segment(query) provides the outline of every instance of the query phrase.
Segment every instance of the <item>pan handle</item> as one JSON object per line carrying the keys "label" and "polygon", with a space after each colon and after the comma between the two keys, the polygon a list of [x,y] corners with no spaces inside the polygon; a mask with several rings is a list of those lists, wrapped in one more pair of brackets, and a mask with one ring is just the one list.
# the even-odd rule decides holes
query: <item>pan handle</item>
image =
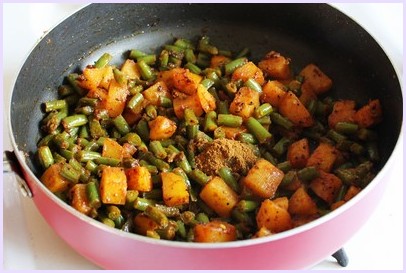
{"label": "pan handle", "polygon": [[20,189],[21,193],[26,197],[32,198],[33,194],[25,180],[22,169],[19,163],[14,151],[4,151],[3,154],[3,174],[14,174],[14,178],[15,177]]}

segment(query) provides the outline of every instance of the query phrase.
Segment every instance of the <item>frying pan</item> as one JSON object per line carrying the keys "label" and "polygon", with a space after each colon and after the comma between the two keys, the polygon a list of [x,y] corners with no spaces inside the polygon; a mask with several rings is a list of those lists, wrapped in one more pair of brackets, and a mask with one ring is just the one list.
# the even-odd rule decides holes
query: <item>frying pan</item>
{"label": "frying pan", "polygon": [[[117,4],[113,5],[90,5],[67,19],[47,35],[33,51],[22,68],[12,95],[10,117],[15,152],[33,195],[33,200],[44,217],[61,237],[81,254],[105,268],[147,268],[220,269],[224,268],[253,269],[303,268],[315,263],[337,250],[368,218],[385,184],[384,176],[387,163],[398,140],[402,122],[402,95],[396,74],[383,51],[365,31],[344,15],[327,5],[260,4],[215,4],[185,5]],[[41,102],[56,98],[56,88],[68,73],[81,70],[106,51],[116,56],[113,62],[119,63],[124,60],[126,50],[133,48],[150,51],[176,37],[195,38],[203,33],[210,36],[214,44],[237,51],[246,46],[254,52],[253,59],[257,62],[270,48],[292,58],[295,67],[299,68],[310,62],[315,62],[334,79],[333,96],[354,99],[363,104],[371,97],[381,99],[386,119],[379,129],[382,133],[380,150],[382,158],[381,173],[359,196],[338,210],[318,220],[297,229],[262,239],[216,245],[208,244],[203,246],[189,243],[158,242],[132,234],[127,234],[109,229],[101,224],[81,215],[49,193],[35,177],[40,174],[34,155],[39,137],[38,124],[43,115],[39,106]]]}

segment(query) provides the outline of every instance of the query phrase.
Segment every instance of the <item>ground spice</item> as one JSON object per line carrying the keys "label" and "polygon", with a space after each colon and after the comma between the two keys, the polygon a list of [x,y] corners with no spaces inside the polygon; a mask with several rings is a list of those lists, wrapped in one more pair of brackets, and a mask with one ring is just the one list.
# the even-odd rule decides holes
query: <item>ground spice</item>
{"label": "ground spice", "polygon": [[198,168],[208,175],[218,175],[218,170],[225,166],[230,168],[235,173],[245,175],[251,167],[255,164],[257,157],[253,148],[249,145],[239,141],[222,138],[205,144],[201,153],[197,155],[195,159],[196,167]]}

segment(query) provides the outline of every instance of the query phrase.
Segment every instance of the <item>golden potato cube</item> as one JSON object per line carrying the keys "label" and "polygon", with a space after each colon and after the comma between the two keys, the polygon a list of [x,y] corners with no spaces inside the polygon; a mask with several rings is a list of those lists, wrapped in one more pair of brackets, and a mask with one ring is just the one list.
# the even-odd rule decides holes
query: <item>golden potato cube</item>
{"label": "golden potato cube", "polygon": [[273,233],[281,232],[292,228],[292,222],[291,217],[288,211],[284,208],[277,205],[276,203],[269,199],[267,199],[262,202],[257,214],[256,218],[258,229],[264,227]]}
{"label": "golden potato cube", "polygon": [[193,229],[194,235],[194,242],[222,242],[235,241],[237,237],[236,228],[232,225],[226,222],[220,221],[213,221],[208,223],[200,224],[195,225]]}
{"label": "golden potato cube", "polygon": [[267,53],[264,59],[262,60],[258,63],[258,67],[263,70],[266,74],[273,78],[277,80],[286,80],[290,78],[291,78],[290,60],[281,55],[278,52],[272,51],[268,53]]}
{"label": "golden potato cube", "polygon": [[150,139],[153,140],[160,140],[170,138],[175,132],[177,128],[176,123],[170,119],[166,117],[162,116],[157,116],[156,118],[148,123],[150,130]]}
{"label": "golden potato cube", "polygon": [[110,138],[106,138],[103,143],[103,145],[102,156],[105,157],[113,158],[117,159],[121,161],[122,160],[124,151],[122,146],[114,140]]}
{"label": "golden potato cube", "polygon": [[142,166],[137,166],[132,168],[125,171],[127,178],[128,191],[129,190],[136,190],[142,192],[147,192],[152,190],[153,186],[151,175],[147,168]]}
{"label": "golden potato cube", "polygon": [[90,206],[87,194],[86,185],[87,184],[76,184],[70,189],[71,205],[78,211],[86,215],[90,214],[93,208]]}
{"label": "golden potato cube", "polygon": [[320,68],[313,64],[309,64],[304,68],[302,70],[299,74],[304,77],[304,84],[309,85],[315,94],[321,94],[329,90],[332,86],[332,80],[320,70]]}
{"label": "golden potato cube", "polygon": [[108,204],[123,205],[125,204],[127,189],[127,179],[123,168],[107,166],[103,168],[101,178],[100,187],[100,191],[101,199],[104,204]]}
{"label": "golden potato cube", "polygon": [[312,153],[308,159],[307,162],[307,166],[313,166],[320,170],[327,172],[331,171],[336,160],[338,155],[338,153],[335,147],[330,144],[322,142],[317,146],[317,147]]}
{"label": "golden potato cube", "polygon": [[230,113],[235,115],[240,116],[245,120],[252,116],[254,112],[256,107],[260,106],[259,97],[259,93],[247,87],[241,87],[237,92],[234,98],[229,107]]}
{"label": "golden potato cube", "polygon": [[258,84],[262,86],[265,82],[262,70],[257,67],[253,62],[248,62],[243,65],[235,69],[232,75],[232,80],[235,81],[240,79],[244,81],[244,82],[251,78],[255,80]]}
{"label": "golden potato cube", "polygon": [[123,72],[126,76],[129,80],[138,79],[141,77],[141,74],[135,61],[131,59],[127,59],[124,63],[121,68],[121,72]]}
{"label": "golden potato cube", "polygon": [[47,168],[40,178],[41,182],[52,192],[54,193],[58,192],[62,192],[68,189],[69,184],[69,180],[65,179],[60,173],[61,171],[62,165],[58,163],[56,163]]}
{"label": "golden potato cube", "polygon": [[269,103],[274,107],[278,108],[280,103],[280,102],[285,95],[287,91],[286,86],[280,82],[275,80],[273,80],[265,83],[263,87],[262,86],[262,91],[263,91],[260,97],[261,102],[265,103]]}
{"label": "golden potato cube", "polygon": [[251,192],[260,197],[265,198],[271,198],[275,193],[284,176],[284,173],[267,160],[263,159],[259,159],[254,165],[248,172],[247,176],[243,179],[243,183]]}
{"label": "golden potato cube", "polygon": [[186,182],[183,177],[174,173],[170,172],[161,172],[163,200],[165,204],[172,207],[189,203],[189,195],[188,188]]}
{"label": "golden potato cube", "polygon": [[143,97],[147,100],[153,105],[160,106],[160,98],[163,97],[171,97],[169,90],[167,86],[164,81],[157,81],[157,82],[142,92]]}
{"label": "golden potato cube", "polygon": [[289,205],[288,210],[290,214],[295,215],[312,215],[317,213],[318,211],[316,203],[314,201],[309,195],[306,191],[304,187],[299,187],[293,194],[290,198],[289,201]]}
{"label": "golden potato cube", "polygon": [[233,208],[239,201],[237,193],[232,190],[232,188],[227,185],[220,177],[216,176],[205,185],[201,191],[199,195],[201,199],[221,217],[229,217]]}

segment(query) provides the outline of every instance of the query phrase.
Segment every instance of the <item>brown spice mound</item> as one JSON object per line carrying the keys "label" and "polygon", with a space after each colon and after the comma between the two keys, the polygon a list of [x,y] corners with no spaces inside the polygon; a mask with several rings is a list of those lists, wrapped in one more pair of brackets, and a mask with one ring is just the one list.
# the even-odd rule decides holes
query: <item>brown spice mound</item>
{"label": "brown spice mound", "polygon": [[225,166],[230,168],[235,173],[245,175],[251,167],[255,164],[257,157],[253,149],[250,145],[243,143],[239,141],[222,138],[220,139],[216,139],[212,142],[206,144],[203,150],[195,159],[196,167],[198,168],[208,175],[217,175],[219,169]]}

